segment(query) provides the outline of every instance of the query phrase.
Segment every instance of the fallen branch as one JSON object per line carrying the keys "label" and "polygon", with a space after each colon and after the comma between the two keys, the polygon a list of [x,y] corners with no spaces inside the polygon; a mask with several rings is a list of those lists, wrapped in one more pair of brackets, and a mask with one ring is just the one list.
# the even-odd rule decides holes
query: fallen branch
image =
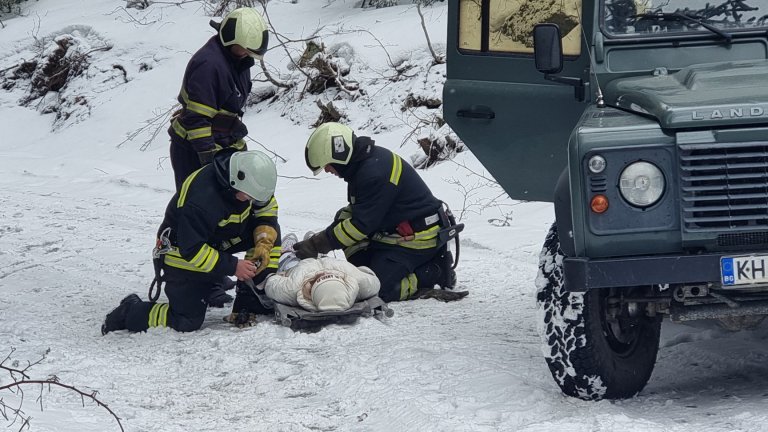
{"label": "fallen branch", "polygon": [[[89,398],[99,406],[108,411],[117,422],[120,430],[124,432],[124,429],[119,417],[104,403],[99,400],[96,396],[97,392],[95,390],[90,393],[87,393],[73,386],[59,382],[57,377],[53,376],[45,380],[26,380],[19,381],[6,385],[0,387],[0,391],[5,390],[9,390],[15,388],[19,388],[24,385],[32,385],[39,384],[41,387],[41,394],[42,396],[42,390],[47,383],[50,392],[51,385],[67,389],[80,395],[84,405],[85,398]],[[42,408],[42,397],[41,395],[38,399]],[[1,400],[0,403],[5,406]]]}
{"label": "fallen branch", "polygon": [[[6,421],[12,419],[11,426],[18,421],[22,422],[19,431],[29,427],[30,419],[22,409],[24,398],[24,387],[40,385],[40,394],[36,400],[43,411],[43,390],[47,384],[49,393],[52,386],[63,388],[80,395],[82,405],[85,406],[85,398],[90,399],[100,407],[104,408],[116,421],[122,432],[125,430],[117,414],[103,402],[97,398],[98,391],[94,390],[88,392],[81,390],[75,386],[62,383],[55,375],[43,380],[31,379],[27,372],[32,367],[42,362],[50,351],[49,348],[37,362],[27,362],[27,367],[19,368],[16,361],[11,366],[5,365],[11,358],[16,349],[12,347],[10,352],[0,363],[0,369],[8,371],[14,382],[0,386],[0,392],[6,390],[19,397],[19,407],[11,407],[0,397],[0,413]],[[19,375],[22,379],[16,379]]]}

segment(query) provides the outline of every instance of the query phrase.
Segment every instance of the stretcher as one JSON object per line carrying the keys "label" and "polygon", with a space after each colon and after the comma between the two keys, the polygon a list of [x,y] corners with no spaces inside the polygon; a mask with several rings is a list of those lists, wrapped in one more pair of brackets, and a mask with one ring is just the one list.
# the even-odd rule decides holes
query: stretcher
{"label": "stretcher", "polygon": [[274,317],[276,322],[282,326],[289,327],[295,330],[313,327],[318,327],[330,324],[350,324],[355,322],[358,318],[362,317],[366,318],[375,316],[382,318],[391,318],[395,313],[380,297],[376,296],[356,303],[350,308],[344,311],[322,312],[314,312],[306,310],[300,307],[296,307],[274,302]]}

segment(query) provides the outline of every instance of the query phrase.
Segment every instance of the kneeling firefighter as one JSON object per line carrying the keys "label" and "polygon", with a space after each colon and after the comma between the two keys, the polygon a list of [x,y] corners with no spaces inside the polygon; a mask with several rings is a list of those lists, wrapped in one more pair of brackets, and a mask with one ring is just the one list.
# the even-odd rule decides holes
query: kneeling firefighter
{"label": "kneeling firefighter", "polygon": [[323,171],[331,173],[343,179],[348,185],[348,205],[339,211],[331,224],[324,230],[301,242],[294,244],[294,250],[299,258],[315,257],[336,249],[343,249],[348,261],[357,266],[370,267],[381,282],[380,297],[387,302],[430,297],[445,301],[458,300],[467,295],[466,291],[460,292],[445,290],[455,288],[456,280],[452,255],[446,244],[464,228],[462,224],[456,225],[452,217],[412,167],[391,151],[375,145],[373,140],[366,136],[357,137],[349,126],[331,122],[319,126],[310,136],[305,149],[306,164],[315,175]]}
{"label": "kneeling firefighter", "polygon": [[[164,283],[168,303],[144,302],[135,293],[125,297],[117,308],[108,314],[102,327],[103,334],[116,330],[144,331],[151,327],[169,327],[182,332],[197,330],[202,326],[207,308],[205,300],[225,276],[235,275],[239,281],[251,280],[257,284],[276,271],[281,250],[276,201],[274,195],[277,178],[275,163],[265,154],[257,151],[236,152],[232,150],[222,150],[215,155],[213,162],[192,173],[168,204],[164,219],[158,232],[158,245],[165,244],[164,248],[155,250],[156,284]],[[250,309],[250,291],[239,284],[233,310]],[[247,251],[245,259],[240,259],[232,254]]]}

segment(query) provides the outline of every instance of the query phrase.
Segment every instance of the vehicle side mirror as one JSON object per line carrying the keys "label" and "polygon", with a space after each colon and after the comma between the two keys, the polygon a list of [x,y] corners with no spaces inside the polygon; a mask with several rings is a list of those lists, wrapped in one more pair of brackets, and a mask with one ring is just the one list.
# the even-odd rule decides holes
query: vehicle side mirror
{"label": "vehicle side mirror", "polygon": [[563,67],[563,52],[561,38],[561,33],[558,25],[550,23],[535,24],[533,31],[535,67],[538,71],[547,74],[556,74],[562,71]]}

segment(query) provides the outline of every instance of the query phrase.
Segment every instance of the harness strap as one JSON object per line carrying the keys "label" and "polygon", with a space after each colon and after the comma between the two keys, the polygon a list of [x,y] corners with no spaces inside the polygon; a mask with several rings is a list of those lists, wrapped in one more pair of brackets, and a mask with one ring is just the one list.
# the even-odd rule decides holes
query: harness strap
{"label": "harness strap", "polygon": [[152,253],[155,276],[149,288],[148,297],[150,302],[154,303],[158,300],[163,287],[164,279],[162,273],[162,268],[163,256],[172,250],[170,237],[171,231],[171,227],[166,227],[161,233],[156,241],[156,245]]}

